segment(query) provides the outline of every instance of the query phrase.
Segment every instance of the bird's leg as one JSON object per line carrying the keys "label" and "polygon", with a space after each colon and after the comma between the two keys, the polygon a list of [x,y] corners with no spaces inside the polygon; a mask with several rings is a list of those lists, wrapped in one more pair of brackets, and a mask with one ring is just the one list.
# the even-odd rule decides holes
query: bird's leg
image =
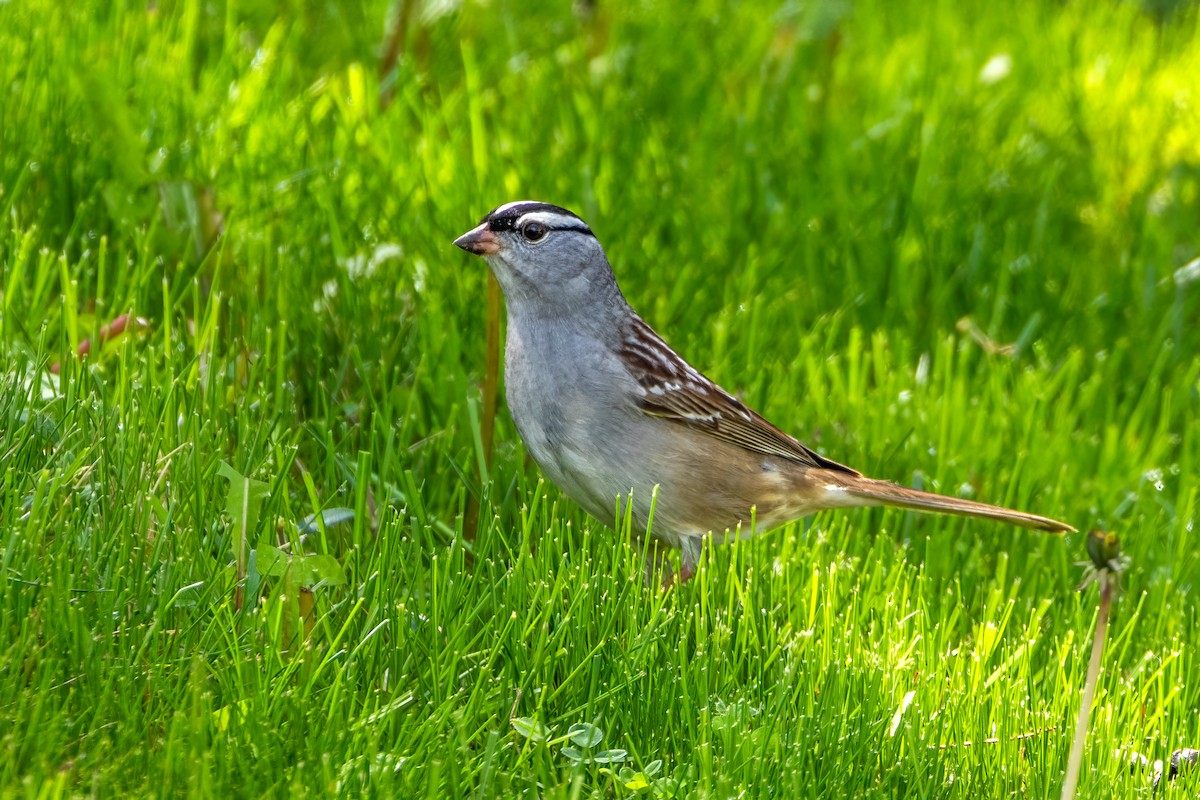
{"label": "bird's leg", "polygon": [[659,540],[651,538],[647,547],[647,558],[644,564],[644,584],[648,587],[652,587],[661,581],[661,586],[665,589],[671,586],[674,582],[674,576],[670,558],[670,548],[664,545]]}
{"label": "bird's leg", "polygon": [[663,590],[685,583],[694,577],[703,547],[703,538],[697,537],[685,539],[681,547],[681,563],[679,572],[675,574],[670,561],[671,547],[656,539],[651,539],[647,546],[647,558],[644,569],[645,583],[649,587],[656,583],[655,578],[659,577]]}
{"label": "bird's leg", "polygon": [[690,537],[684,539],[680,550],[681,556],[681,562],[678,583],[682,584],[694,578],[703,547],[703,537]]}

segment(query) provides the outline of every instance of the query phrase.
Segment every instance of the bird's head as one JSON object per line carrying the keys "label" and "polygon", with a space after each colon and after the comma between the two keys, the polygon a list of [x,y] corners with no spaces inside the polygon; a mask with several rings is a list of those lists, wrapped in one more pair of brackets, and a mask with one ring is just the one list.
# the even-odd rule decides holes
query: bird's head
{"label": "bird's head", "polygon": [[479,225],[456,239],[454,245],[485,258],[503,289],[510,312],[529,312],[545,315],[580,312],[596,304],[616,288],[610,265],[599,242],[586,223],[574,213],[561,207],[539,201],[517,201],[500,206],[485,216]]}

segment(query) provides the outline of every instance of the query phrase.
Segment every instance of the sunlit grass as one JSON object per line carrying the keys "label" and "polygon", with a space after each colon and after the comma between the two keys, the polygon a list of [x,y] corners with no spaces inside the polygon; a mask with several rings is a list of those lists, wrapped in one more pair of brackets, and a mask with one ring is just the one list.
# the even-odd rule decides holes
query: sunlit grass
{"label": "sunlit grass", "polygon": [[[1132,3],[1055,4],[1015,11],[942,2],[673,7],[601,2],[592,13],[503,2],[431,6],[412,13],[395,68],[380,76],[387,6],[162,3],[149,6],[0,2],[0,532],[4,573],[0,582],[0,793],[18,795],[698,796],[1047,797],[1059,793],[1085,675],[1096,597],[1076,594],[1084,543],[989,524],[877,510],[823,516],[707,554],[695,582],[667,593],[645,587],[639,544],[594,522],[537,476],[502,409],[491,466],[480,456],[485,272],[448,243],[493,205],[527,196],[577,209],[603,240],[630,301],[689,359],[821,452],[881,477],[1116,530],[1132,560],[1112,616],[1079,796],[1129,796],[1150,787],[1112,755],[1122,745],[1159,759],[1199,741],[1196,636],[1200,285],[1184,266],[1200,255],[1196,9],[1188,4],[1161,18]],[[231,473],[265,484],[255,513],[230,503]],[[469,501],[479,505],[478,527],[463,530]]]}

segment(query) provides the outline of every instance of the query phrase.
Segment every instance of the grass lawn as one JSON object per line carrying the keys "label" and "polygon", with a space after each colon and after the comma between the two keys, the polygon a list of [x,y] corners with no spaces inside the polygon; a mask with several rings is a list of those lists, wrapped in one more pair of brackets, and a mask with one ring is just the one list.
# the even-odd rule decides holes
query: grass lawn
{"label": "grass lawn", "polygon": [[576,209],[602,239],[631,303],[691,361],[820,452],[876,476],[1117,531],[1131,560],[1114,611],[1085,754],[1081,798],[1151,795],[1149,777],[1129,774],[1118,747],[1159,759],[1200,742],[1200,507],[1200,16],[1194,3],[1085,2],[1001,4],[931,0],[677,4],[599,0],[591,11],[563,2],[363,2],[9,0],[0,14],[0,797],[168,796],[1057,798],[1084,682],[1098,599],[1079,585],[1085,536],[1055,537],[996,524],[878,510],[826,514],[706,555],[696,580],[666,592],[642,585],[643,554],[627,532],[603,528],[538,477],[501,403],[490,465],[486,459],[487,269],[449,244],[494,205],[529,196]]}

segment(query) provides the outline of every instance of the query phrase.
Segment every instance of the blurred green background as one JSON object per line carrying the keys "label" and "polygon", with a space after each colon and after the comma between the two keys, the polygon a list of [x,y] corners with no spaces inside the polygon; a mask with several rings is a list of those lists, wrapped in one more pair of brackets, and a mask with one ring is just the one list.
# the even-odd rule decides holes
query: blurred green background
{"label": "blurred green background", "polygon": [[[58,3],[18,0],[0,4],[0,530],[4,543],[0,782],[13,795],[392,793],[396,796],[794,795],[814,786],[841,796],[1045,796],[1057,787],[1094,604],[1073,592],[1083,542],[881,510],[828,516],[717,554],[694,587],[664,595],[640,585],[639,554],[538,481],[502,408],[494,463],[483,465],[478,396],[485,361],[485,268],[449,244],[494,205],[534,197],[577,210],[602,240],[631,304],[692,362],[822,453],[881,477],[1119,530],[1133,559],[1101,702],[1089,797],[1133,790],[1110,750],[1128,744],[1162,756],[1197,737],[1195,667],[1197,458],[1200,454],[1200,47],[1195,4],[896,2],[671,3],[259,2]],[[561,754],[571,723],[596,724],[628,760],[605,765]],[[264,483],[261,513],[239,518],[219,464]],[[263,567],[270,546],[337,562],[299,578]],[[351,507],[354,521],[300,537],[308,514]],[[996,736],[1007,742],[988,749],[928,749]],[[308,606],[314,608],[303,648],[293,641]],[[1043,730],[1034,748],[1004,737]]]}

